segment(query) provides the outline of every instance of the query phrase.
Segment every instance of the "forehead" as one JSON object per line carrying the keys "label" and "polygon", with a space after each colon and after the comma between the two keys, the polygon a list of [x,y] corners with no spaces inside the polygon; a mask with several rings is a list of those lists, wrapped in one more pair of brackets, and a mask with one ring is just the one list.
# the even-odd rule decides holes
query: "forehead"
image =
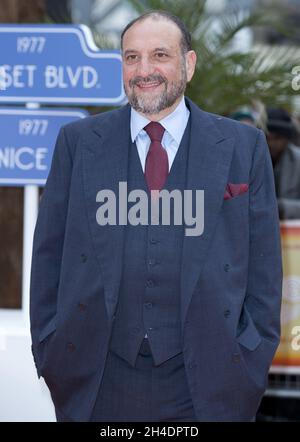
{"label": "forehead", "polygon": [[180,48],[181,36],[181,32],[177,25],[168,19],[162,18],[154,18],[150,17],[136,23],[130,28],[126,32],[123,38],[123,51],[130,49],[135,50],[150,49],[154,49],[157,47],[168,47],[171,49],[176,49]]}

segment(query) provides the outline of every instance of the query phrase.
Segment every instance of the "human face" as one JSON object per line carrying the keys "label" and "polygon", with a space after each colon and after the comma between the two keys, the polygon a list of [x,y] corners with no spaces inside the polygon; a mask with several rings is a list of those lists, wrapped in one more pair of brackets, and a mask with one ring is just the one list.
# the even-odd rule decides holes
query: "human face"
{"label": "human face", "polygon": [[181,44],[181,30],[172,22],[165,19],[154,19],[150,17],[134,24],[123,36],[123,75],[125,91],[130,104],[137,111],[153,121],[158,121],[173,111],[180,101],[186,88],[186,84],[193,76],[196,60],[196,55],[193,50],[182,55]]}

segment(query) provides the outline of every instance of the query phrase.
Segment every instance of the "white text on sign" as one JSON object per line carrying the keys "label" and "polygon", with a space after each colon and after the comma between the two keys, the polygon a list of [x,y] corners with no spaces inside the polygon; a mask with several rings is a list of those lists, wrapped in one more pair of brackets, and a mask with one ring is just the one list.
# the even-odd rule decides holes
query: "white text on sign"
{"label": "white text on sign", "polygon": [[42,163],[47,156],[48,152],[48,148],[40,147],[35,149],[26,146],[17,148],[9,146],[0,149],[0,169],[6,168],[7,169],[14,169],[29,170],[33,169],[40,170],[47,170],[47,165]]}
{"label": "white text on sign", "polygon": [[[90,66],[78,66],[73,68],[72,66],[62,66],[46,65],[43,73],[44,85],[47,89],[57,88],[61,89],[81,87],[85,89],[90,89],[95,87],[100,88],[100,83],[96,69]],[[34,88],[36,81],[37,65],[0,65],[1,73],[1,82],[3,89],[16,88]]]}
{"label": "white text on sign", "polygon": [[22,135],[45,135],[48,127],[48,120],[44,119],[23,119],[19,120],[19,134]]}

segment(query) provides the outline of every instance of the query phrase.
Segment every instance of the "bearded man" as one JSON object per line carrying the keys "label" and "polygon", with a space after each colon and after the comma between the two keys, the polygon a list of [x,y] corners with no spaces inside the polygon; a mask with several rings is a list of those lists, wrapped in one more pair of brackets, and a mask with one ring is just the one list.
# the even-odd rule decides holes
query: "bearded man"
{"label": "bearded man", "polygon": [[[190,34],[180,19],[164,11],[150,11],[128,24],[121,36],[124,86],[129,103],[120,109],[87,118],[63,127],[58,137],[49,177],[42,197],[34,240],[31,288],[31,314],[32,348],[39,376],[43,376],[51,392],[58,421],[253,421],[266,386],[268,370],[279,341],[281,286],[281,260],[277,208],[270,157],[263,133],[255,128],[202,111],[184,95],[187,83],[192,79],[196,64],[196,53],[192,50]],[[127,182],[128,191],[142,190],[157,203],[165,190],[181,196],[185,190],[204,191],[204,229],[200,236],[185,235],[185,223],[126,222],[101,222],[96,215],[99,205],[98,191],[108,188],[115,196],[122,182]],[[170,215],[179,215],[170,204]]]}

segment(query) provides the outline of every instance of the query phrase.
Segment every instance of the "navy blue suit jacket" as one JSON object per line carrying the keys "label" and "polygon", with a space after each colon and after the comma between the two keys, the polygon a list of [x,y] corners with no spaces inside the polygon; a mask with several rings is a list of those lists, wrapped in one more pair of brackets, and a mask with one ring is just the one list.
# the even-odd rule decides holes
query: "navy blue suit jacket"
{"label": "navy blue suit jacket", "polygon": [[[187,99],[190,110],[191,126],[189,157],[187,173],[187,190],[204,189],[204,233],[199,237],[184,236],[181,277],[181,321],[183,340],[182,347],[189,384],[198,419],[205,421],[230,421],[249,420],[254,416],[266,386],[268,370],[279,342],[282,275],[277,203],[275,197],[272,166],[263,133],[256,129],[222,117],[204,112]],[[32,347],[38,374],[44,376],[57,409],[66,416],[76,421],[89,420],[103,372],[118,295],[122,266],[123,226],[99,226],[96,221],[97,202],[96,195],[100,189],[112,189],[117,195],[119,181],[127,181],[127,162],[130,137],[130,105],[120,109],[87,118],[63,127],[58,137],[48,180],[42,197],[34,238],[31,287],[31,319]],[[233,184],[247,184],[249,189],[230,198],[227,189],[238,188]]]}

